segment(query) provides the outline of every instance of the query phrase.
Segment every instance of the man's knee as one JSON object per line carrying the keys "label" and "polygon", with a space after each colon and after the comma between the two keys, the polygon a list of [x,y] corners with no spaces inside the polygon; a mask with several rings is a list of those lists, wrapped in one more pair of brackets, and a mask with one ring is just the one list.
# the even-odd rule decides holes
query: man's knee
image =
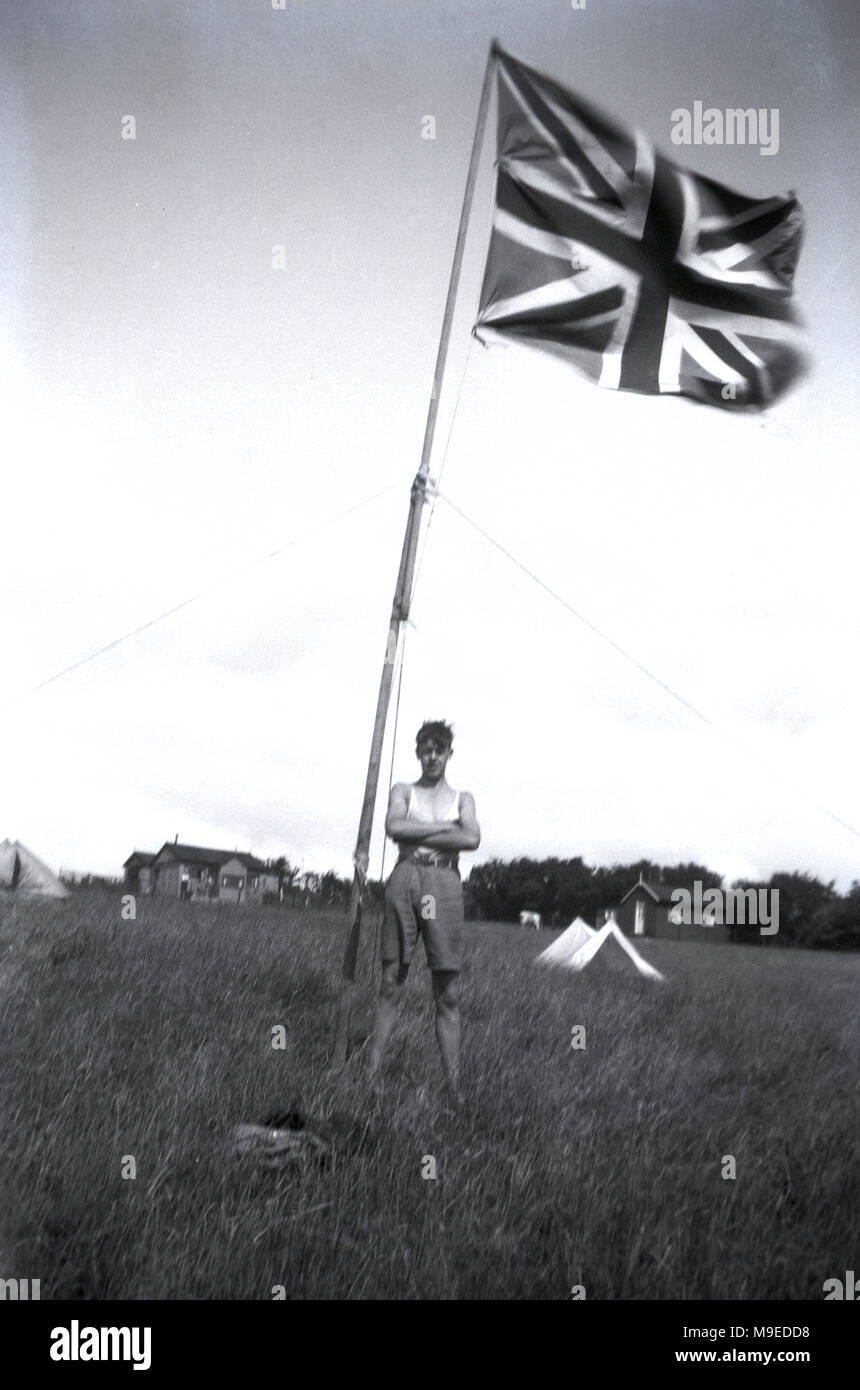
{"label": "man's knee", "polygon": [[382,965],[379,995],[380,1000],[389,1003],[396,1003],[408,973],[408,966],[401,965],[397,962],[389,962]]}
{"label": "man's knee", "polygon": [[444,1016],[453,1016],[457,1014],[459,999],[459,974],[452,972],[434,972],[434,996],[437,1014]]}

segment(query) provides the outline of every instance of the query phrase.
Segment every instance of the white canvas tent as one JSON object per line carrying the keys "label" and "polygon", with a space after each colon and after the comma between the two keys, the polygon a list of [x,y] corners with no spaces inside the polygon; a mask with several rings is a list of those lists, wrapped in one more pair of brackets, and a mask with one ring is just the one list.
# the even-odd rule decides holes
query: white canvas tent
{"label": "white canvas tent", "polygon": [[599,931],[592,930],[580,919],[576,919],[562,936],[549,948],[538,957],[538,961],[559,965],[578,971],[584,969],[610,939],[619,945],[636,967],[639,972],[648,978],[661,981],[666,978],[643,958],[620,929],[613,916],[603,926]]}
{"label": "white canvas tent", "polygon": [[19,842],[7,840],[0,842],[0,892],[26,896],[65,898],[69,896],[68,890],[54,873],[25,846]]}
{"label": "white canvas tent", "polygon": [[570,960],[596,933],[581,917],[577,917],[570,925],[537,959],[541,963],[564,965],[568,964]]}

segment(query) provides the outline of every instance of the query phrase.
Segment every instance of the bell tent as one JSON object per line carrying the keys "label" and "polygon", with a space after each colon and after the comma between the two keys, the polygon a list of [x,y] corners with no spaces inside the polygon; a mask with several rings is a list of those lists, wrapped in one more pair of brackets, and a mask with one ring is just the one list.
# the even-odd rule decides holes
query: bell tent
{"label": "bell tent", "polygon": [[7,840],[0,842],[0,893],[36,897],[65,898],[69,896],[68,890],[54,873],[25,846],[19,842]]}

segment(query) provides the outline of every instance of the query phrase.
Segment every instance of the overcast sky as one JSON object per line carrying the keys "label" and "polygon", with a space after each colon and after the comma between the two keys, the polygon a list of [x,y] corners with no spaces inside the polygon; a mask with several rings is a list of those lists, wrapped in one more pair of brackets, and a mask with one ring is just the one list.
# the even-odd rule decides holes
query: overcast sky
{"label": "overcast sky", "polygon": [[[432,469],[444,493],[578,611],[714,722],[703,725],[438,502],[425,537],[403,680],[394,777],[414,777],[413,732],[426,717],[453,720],[457,734],[449,780],[474,791],[484,838],[477,858],[581,854],[589,862],[698,859],[730,878],[801,868],[846,887],[860,875],[860,839],[821,810],[859,828],[857,474],[857,11],[849,0],[653,0],[528,0],[288,0],[282,11],[267,0],[2,0],[2,466],[3,740],[0,834],[21,839],[54,867],[118,874],[128,853],[174,838],[349,872],[398,555],[422,434],[482,77],[491,38],[649,136],[670,156],[749,195],[799,193],[808,223],[796,288],[814,352],[810,375],[767,413],[734,415],[689,403],[600,391],[552,358],[519,346],[485,348],[470,339],[491,212],[493,124],[482,161]],[[779,148],[671,145],[672,111],[694,104],[779,109]],[[37,691],[34,686],[194,594],[201,599]]]}

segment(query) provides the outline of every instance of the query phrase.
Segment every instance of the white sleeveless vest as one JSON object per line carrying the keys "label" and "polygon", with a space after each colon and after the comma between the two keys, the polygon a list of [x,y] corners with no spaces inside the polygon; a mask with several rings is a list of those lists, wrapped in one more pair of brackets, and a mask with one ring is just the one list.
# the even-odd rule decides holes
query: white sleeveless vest
{"label": "white sleeveless vest", "polygon": [[[432,813],[432,809],[425,798],[419,794],[424,790],[411,785],[407,811],[407,818],[414,821],[430,823],[441,818]],[[460,815],[460,795],[459,791],[454,791],[451,805],[441,820],[456,822]]]}

